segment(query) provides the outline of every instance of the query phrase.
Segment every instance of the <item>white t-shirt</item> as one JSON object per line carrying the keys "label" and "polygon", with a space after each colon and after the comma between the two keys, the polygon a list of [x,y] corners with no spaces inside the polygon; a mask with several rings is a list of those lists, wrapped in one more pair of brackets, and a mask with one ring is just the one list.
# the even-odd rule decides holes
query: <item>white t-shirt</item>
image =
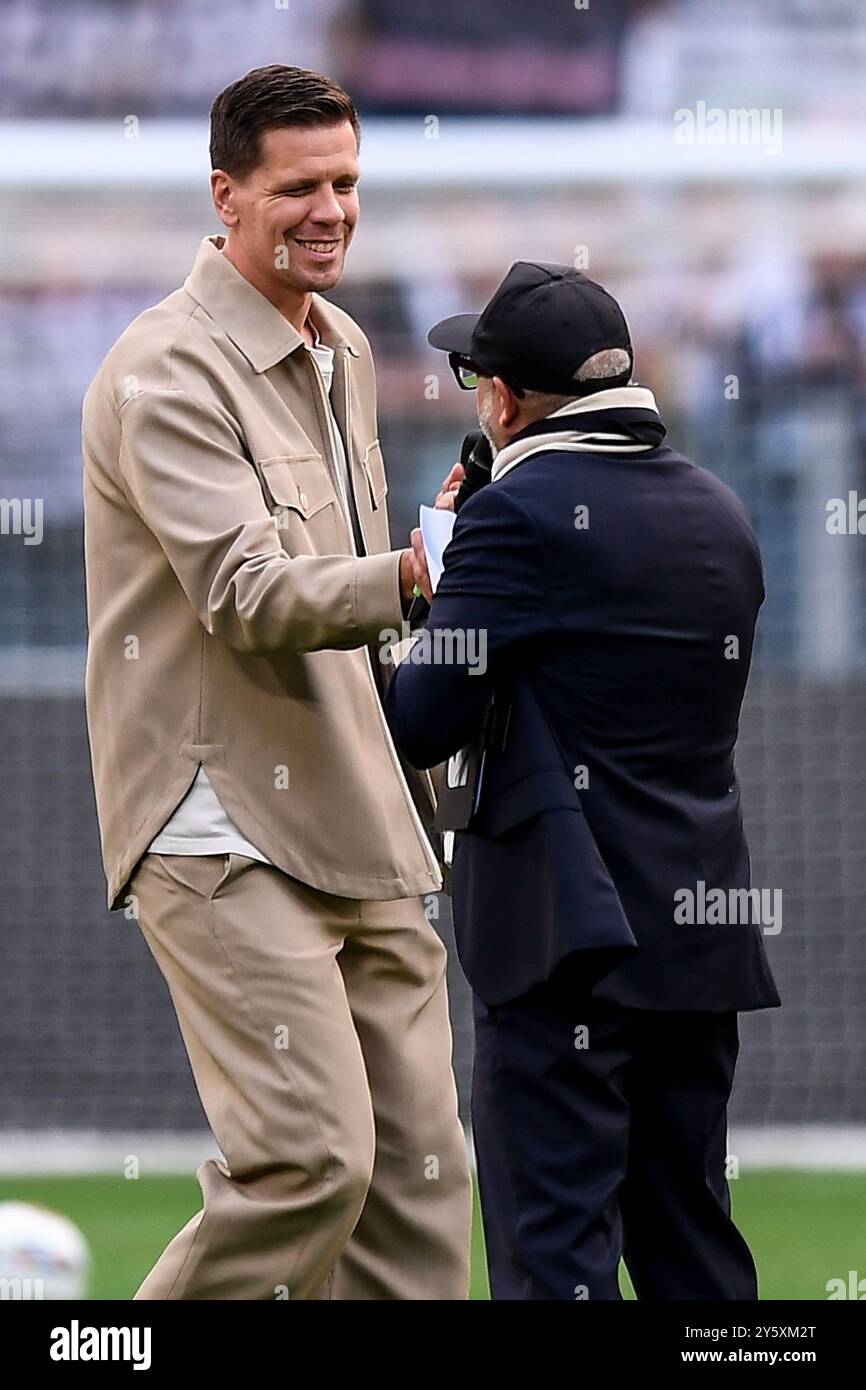
{"label": "white t-shirt", "polygon": [[[350,520],[350,535],[353,530],[351,523],[352,512],[349,503],[349,492],[350,486],[346,453],[342,437],[331,408],[329,415],[333,448],[337,465],[338,479],[345,511]],[[326,394],[330,403],[330,394],[333,377],[334,359],[334,350],[319,341],[318,334],[315,329],[317,342],[309,349],[317,365],[322,377]],[[353,551],[357,554],[357,547],[353,545]]]}
{"label": "white t-shirt", "polygon": [[[183,855],[200,855],[237,853],[271,865],[271,860],[239,831],[223,809],[203,766],[200,766],[192,786],[162,829],[148,846],[148,852]],[[348,502],[349,486],[347,458],[341,434],[331,409],[330,422],[340,484],[347,515],[351,515]],[[329,402],[333,372],[334,350],[321,342],[315,329],[316,341],[310,350],[321,373]]]}

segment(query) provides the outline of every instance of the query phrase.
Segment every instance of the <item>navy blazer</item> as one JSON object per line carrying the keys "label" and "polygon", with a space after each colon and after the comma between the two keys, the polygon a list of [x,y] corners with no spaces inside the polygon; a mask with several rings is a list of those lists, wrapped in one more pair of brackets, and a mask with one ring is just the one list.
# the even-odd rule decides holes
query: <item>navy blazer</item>
{"label": "navy blazer", "polygon": [[[530,456],[468,499],[459,511],[423,640],[428,661],[406,661],[396,669],[384,701],[394,738],[414,767],[434,767],[476,738],[493,688],[514,702],[503,749],[490,753],[477,814],[455,837],[452,892],[457,950],[473,990],[488,1004],[505,1002],[544,980],[564,957],[580,951],[592,995],[636,1008],[713,1011],[758,1009],[780,1003],[764,950],[761,925],[733,907],[734,922],[700,920],[707,891],[748,888],[750,871],[733,752],[763,586],[759,549],[740,499],[714,476],[662,444],[644,452],[586,453],[551,449]],[[471,630],[487,643],[482,674],[481,646],[455,644],[445,661],[451,634]],[[683,920],[683,889],[692,892],[696,921]]]}

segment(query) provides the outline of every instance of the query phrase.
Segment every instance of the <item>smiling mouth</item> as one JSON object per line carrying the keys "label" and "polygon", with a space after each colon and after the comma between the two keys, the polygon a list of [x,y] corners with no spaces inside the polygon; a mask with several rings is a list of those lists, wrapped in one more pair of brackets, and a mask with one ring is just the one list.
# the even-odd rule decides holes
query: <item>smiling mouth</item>
{"label": "smiling mouth", "polygon": [[316,255],[320,255],[324,256],[333,254],[340,245],[339,239],[325,240],[303,240],[299,238],[295,238],[297,244],[307,251]]}

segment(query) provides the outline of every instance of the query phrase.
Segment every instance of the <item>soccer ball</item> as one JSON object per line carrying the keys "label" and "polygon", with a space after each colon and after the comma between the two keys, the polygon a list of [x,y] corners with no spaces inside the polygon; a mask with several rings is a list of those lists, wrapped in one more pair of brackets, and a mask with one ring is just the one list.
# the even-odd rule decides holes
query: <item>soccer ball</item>
{"label": "soccer ball", "polygon": [[86,1297],[91,1264],[91,1256],[85,1239],[75,1224],[60,1213],[22,1201],[2,1201],[0,1205],[0,1299],[79,1300]]}

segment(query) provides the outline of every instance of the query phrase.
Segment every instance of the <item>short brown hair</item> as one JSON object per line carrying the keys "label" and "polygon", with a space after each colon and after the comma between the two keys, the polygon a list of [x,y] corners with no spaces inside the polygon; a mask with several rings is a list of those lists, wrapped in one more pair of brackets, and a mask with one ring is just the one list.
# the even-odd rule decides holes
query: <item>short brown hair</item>
{"label": "short brown hair", "polygon": [[357,111],[348,93],[337,83],[326,76],[307,69],[280,64],[255,68],[219,93],[210,110],[210,155],[212,168],[221,169],[238,180],[244,180],[259,164],[261,133],[270,128],[332,126],[348,120],[360,144],[360,126]]}

